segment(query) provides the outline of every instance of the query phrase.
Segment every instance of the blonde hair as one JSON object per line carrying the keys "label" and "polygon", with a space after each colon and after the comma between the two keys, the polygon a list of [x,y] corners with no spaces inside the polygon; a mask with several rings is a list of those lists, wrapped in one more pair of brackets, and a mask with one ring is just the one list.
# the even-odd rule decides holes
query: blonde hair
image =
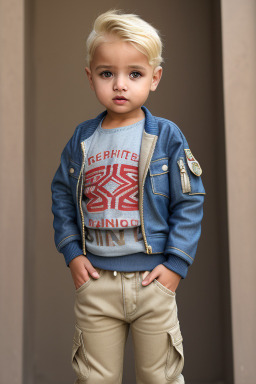
{"label": "blonde hair", "polygon": [[159,31],[147,22],[141,19],[138,15],[121,13],[121,10],[112,9],[98,16],[95,21],[93,28],[86,41],[87,53],[86,62],[87,60],[87,66],[90,66],[95,50],[100,43],[104,42],[106,34],[112,34],[118,37],[124,41],[130,42],[134,47],[147,56],[150,65],[155,67],[161,64],[164,60],[162,57],[162,50],[163,44],[160,37]]}

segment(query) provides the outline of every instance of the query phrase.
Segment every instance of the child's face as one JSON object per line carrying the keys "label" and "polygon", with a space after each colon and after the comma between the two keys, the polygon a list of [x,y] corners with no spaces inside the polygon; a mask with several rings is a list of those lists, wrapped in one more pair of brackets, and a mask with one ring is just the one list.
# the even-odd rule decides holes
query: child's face
{"label": "child's face", "polygon": [[95,92],[100,103],[105,106],[109,113],[111,112],[113,117],[120,117],[120,114],[125,114],[126,117],[136,116],[136,113],[141,112],[141,107],[147,99],[150,91],[155,91],[162,75],[162,67],[158,67],[153,70],[153,67],[149,65],[147,57],[135,48],[131,43],[123,41],[114,36],[110,36],[96,48],[93,59],[91,63],[90,68],[86,67],[86,71],[91,87]]}

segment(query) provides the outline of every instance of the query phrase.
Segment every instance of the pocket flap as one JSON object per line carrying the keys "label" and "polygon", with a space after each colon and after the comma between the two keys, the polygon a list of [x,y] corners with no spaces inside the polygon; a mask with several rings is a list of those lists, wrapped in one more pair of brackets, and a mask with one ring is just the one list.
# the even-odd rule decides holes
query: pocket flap
{"label": "pocket flap", "polygon": [[175,326],[168,331],[169,334],[172,340],[172,344],[175,346],[179,345],[183,340],[183,338],[180,329],[179,322],[177,322]]}
{"label": "pocket flap", "polygon": [[81,345],[81,339],[82,331],[76,326],[75,325],[75,330],[73,340],[75,344],[80,345]]}
{"label": "pocket flap", "polygon": [[74,370],[78,378],[78,379],[85,380],[89,377],[90,371],[90,367],[88,361],[84,343],[83,340],[83,336],[81,328],[80,330],[75,324],[75,330],[73,340],[72,352],[71,363]]}
{"label": "pocket flap", "polygon": [[170,172],[169,171],[168,160],[167,156],[166,158],[163,158],[151,161],[150,166],[150,176],[155,176]]}
{"label": "pocket flap", "polygon": [[76,163],[72,160],[70,159],[68,167],[68,171],[69,175],[70,176],[77,179],[79,178],[80,170],[81,169],[80,165]]}
{"label": "pocket flap", "polygon": [[184,364],[183,344],[182,343],[183,339],[181,333],[179,324],[178,320],[175,325],[170,330],[169,328],[168,333],[170,337],[170,347],[168,353],[166,364],[166,368],[165,368],[167,380],[173,382],[177,382],[180,380],[174,380],[181,374]]}

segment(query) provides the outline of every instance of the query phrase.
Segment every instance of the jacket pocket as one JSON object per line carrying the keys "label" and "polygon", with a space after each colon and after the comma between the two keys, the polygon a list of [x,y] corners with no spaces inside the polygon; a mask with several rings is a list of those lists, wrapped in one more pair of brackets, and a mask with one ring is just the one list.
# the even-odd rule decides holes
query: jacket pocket
{"label": "jacket pocket", "polygon": [[181,373],[183,369],[184,365],[184,361],[183,346],[182,342],[183,340],[180,329],[179,321],[177,321],[177,322],[174,327],[173,327],[168,331],[169,337],[169,348],[167,356],[165,371],[166,378],[168,381],[172,381],[176,379]]}
{"label": "jacket pocket", "polygon": [[180,173],[180,178],[181,182],[182,192],[191,195],[205,195],[205,190],[200,176],[192,172],[191,171],[184,157],[179,157],[177,163]]}
{"label": "jacket pocket", "polygon": [[71,363],[74,370],[76,374],[79,379],[85,380],[89,377],[90,371],[90,369],[87,357],[83,339],[82,331],[76,324],[75,327],[75,331],[73,341],[72,354],[72,358]]}
{"label": "jacket pocket", "polygon": [[167,198],[169,198],[170,195],[169,190],[169,172],[168,157],[164,157],[166,158],[162,158],[151,161],[149,171],[150,171],[150,175],[152,190],[154,194],[162,195],[163,196]]}
{"label": "jacket pocket", "polygon": [[71,178],[78,180],[81,168],[81,166],[77,163],[75,162],[71,159],[70,159],[68,167],[68,173]]}
{"label": "jacket pocket", "polygon": [[190,193],[191,191],[191,185],[189,177],[184,163],[184,159],[183,158],[179,158],[179,159],[177,162],[178,165],[180,170],[180,174],[182,190],[183,193]]}

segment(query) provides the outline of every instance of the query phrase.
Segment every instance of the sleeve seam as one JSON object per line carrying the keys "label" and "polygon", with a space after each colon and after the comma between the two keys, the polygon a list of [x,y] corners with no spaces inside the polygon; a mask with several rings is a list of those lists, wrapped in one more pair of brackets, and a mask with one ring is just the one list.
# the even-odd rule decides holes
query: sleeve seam
{"label": "sleeve seam", "polygon": [[62,242],[68,238],[76,236],[79,236],[79,234],[74,234],[70,235],[62,239],[57,246],[57,249],[60,250],[60,246]]}
{"label": "sleeve seam", "polygon": [[171,246],[166,248],[167,249],[175,249],[183,253],[187,256],[193,261],[195,260],[192,258],[192,257],[182,250],[178,248]]}

